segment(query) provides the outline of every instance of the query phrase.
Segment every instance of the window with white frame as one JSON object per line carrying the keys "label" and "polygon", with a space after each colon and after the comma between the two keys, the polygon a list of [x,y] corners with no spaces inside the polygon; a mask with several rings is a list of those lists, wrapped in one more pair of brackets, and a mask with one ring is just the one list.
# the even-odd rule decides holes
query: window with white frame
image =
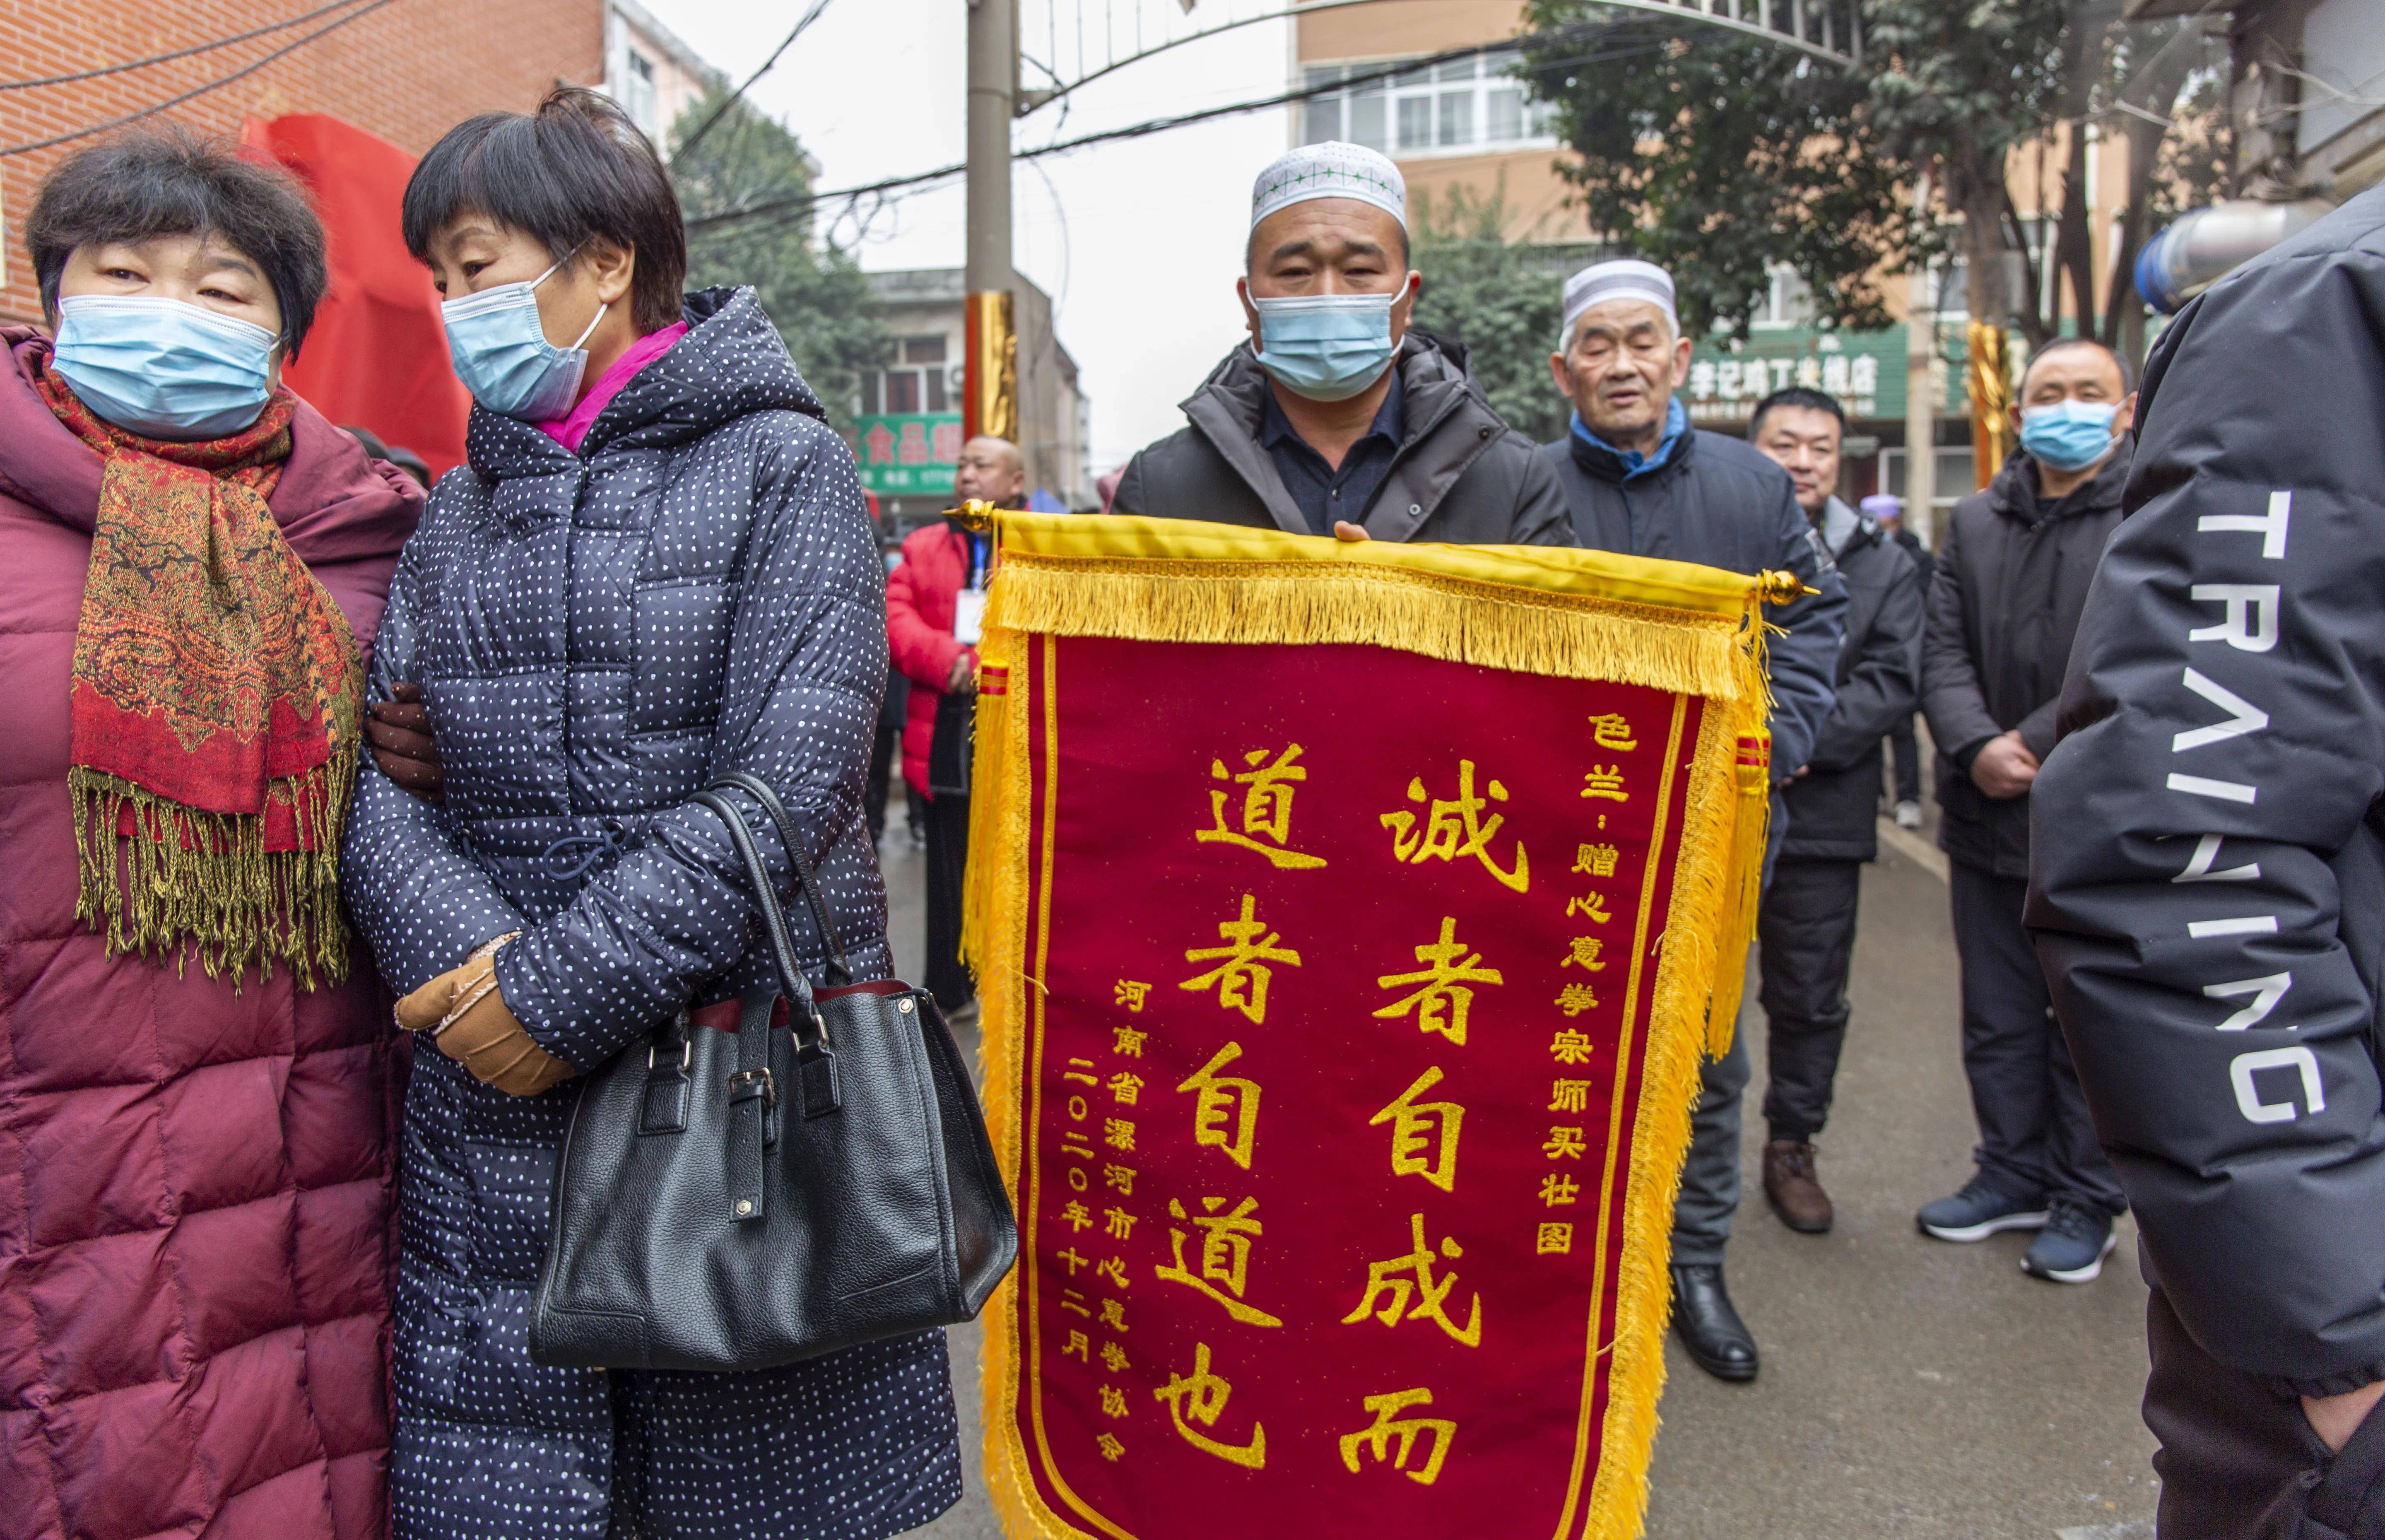
{"label": "window with white frame", "polygon": [[1337,139],[1357,143],[1400,158],[1554,145],[1552,106],[1530,101],[1517,69],[1520,56],[1515,50],[1502,50],[1386,75],[1384,63],[1317,65],[1304,70],[1304,87],[1319,93],[1305,99],[1303,117],[1303,143]]}
{"label": "window with white frame", "polygon": [[946,369],[947,341],[943,334],[900,337],[888,368],[862,372],[859,412],[861,416],[941,414],[951,409]]}
{"label": "window with white frame", "polygon": [[622,103],[630,117],[651,136],[656,133],[657,90],[655,63],[635,48],[625,48],[626,65]]}

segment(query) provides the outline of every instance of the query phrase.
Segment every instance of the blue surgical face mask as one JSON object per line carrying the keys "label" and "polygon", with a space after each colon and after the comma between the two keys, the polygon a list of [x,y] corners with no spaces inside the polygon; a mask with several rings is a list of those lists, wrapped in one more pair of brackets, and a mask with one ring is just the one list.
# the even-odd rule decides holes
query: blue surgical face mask
{"label": "blue surgical face mask", "polygon": [[2023,409],[2020,443],[2025,451],[2044,465],[2060,472],[2077,471],[2095,463],[2113,448],[2111,427],[2117,409],[2116,404],[2069,400]]}
{"label": "blue surgical face mask", "polygon": [[535,297],[535,289],[564,264],[557,262],[532,280],[504,284],[443,303],[442,310],[455,371],[478,403],[493,412],[527,421],[549,420],[565,416],[576,399],[589,357],[582,345],[609,307],[603,304],[577,341],[568,348],[557,348],[545,339]]}
{"label": "blue surgical face mask", "polygon": [[272,361],[277,336],[263,327],[177,299],[137,295],[78,295],[60,298],[52,366],[95,415],[131,432],[156,439],[192,441],[225,437],[256,422],[273,390]]}
{"label": "blue surgical face mask", "polygon": [[1259,362],[1275,381],[1304,398],[1323,402],[1341,401],[1363,393],[1376,382],[1392,361],[1395,348],[1391,331],[1391,311],[1405,286],[1387,294],[1344,294],[1266,298],[1250,296],[1260,320]]}

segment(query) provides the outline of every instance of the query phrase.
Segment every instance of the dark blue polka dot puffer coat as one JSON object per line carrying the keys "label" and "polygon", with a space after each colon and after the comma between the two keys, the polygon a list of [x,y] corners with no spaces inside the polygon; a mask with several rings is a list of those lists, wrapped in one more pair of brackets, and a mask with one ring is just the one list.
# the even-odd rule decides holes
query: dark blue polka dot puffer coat
{"label": "dark blue polka dot puffer coat", "polygon": [[[688,800],[722,770],[751,770],[777,787],[802,826],[857,977],[888,973],[883,886],[860,812],[866,761],[887,666],[882,570],[852,464],[750,288],[691,295],[688,332],[608,403],[575,455],[531,426],[475,408],[465,466],[443,477],[401,559],[374,659],[374,698],[402,679],[421,683],[444,765],[444,807],[411,797],[366,763],[345,845],[342,887],[387,980],[406,991],[456,966],[491,936],[522,931],[499,958],[503,996],[538,1043],[582,1071],[602,1064],[677,1006],[730,996],[764,967],[736,859],[716,816]],[[559,1146],[577,1083],[523,1100],[487,1088],[427,1045],[415,1056],[404,1134],[392,1489],[397,1540],[606,1540],[606,1536],[871,1540],[919,1525],[954,1502],[960,1488],[955,1421],[942,1333],[905,1336],[778,1371],[731,1375],[587,1371],[534,1365],[525,1345]],[[797,938],[817,980],[821,948],[802,926]]]}

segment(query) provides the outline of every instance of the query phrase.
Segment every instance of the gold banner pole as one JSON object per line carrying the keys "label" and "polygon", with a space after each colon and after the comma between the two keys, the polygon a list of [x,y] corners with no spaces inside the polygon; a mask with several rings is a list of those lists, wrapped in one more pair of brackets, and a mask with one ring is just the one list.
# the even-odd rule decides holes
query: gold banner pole
{"label": "gold banner pole", "polygon": [[1019,442],[1017,381],[1017,340],[1011,291],[968,293],[966,301],[964,437],[991,435]]}
{"label": "gold banner pole", "polygon": [[1995,477],[2014,445],[2014,435],[2009,411],[2012,402],[2008,337],[2003,327],[1974,320],[1967,331],[1967,387],[1972,420],[1976,485],[1984,490]]}

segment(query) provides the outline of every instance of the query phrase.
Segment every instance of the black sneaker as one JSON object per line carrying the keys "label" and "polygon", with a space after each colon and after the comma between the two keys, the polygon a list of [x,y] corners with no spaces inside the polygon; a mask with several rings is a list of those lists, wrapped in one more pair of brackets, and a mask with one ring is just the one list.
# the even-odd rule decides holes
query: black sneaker
{"label": "black sneaker", "polygon": [[2022,1271],[2033,1277],[2062,1283],[2087,1283],[2098,1278],[2104,1258],[2116,1248],[2117,1241],[2111,1219],[2058,1200],[2052,1205],[2042,1230],[2020,1260]]}
{"label": "black sneaker", "polygon": [[1916,1214],[1920,1233],[1943,1241],[1961,1243],[1978,1242],[2002,1231],[2042,1228],[2048,1221],[2048,1214],[2042,1198],[2017,1197],[1995,1188],[1977,1175],[1958,1194],[1929,1203]]}

